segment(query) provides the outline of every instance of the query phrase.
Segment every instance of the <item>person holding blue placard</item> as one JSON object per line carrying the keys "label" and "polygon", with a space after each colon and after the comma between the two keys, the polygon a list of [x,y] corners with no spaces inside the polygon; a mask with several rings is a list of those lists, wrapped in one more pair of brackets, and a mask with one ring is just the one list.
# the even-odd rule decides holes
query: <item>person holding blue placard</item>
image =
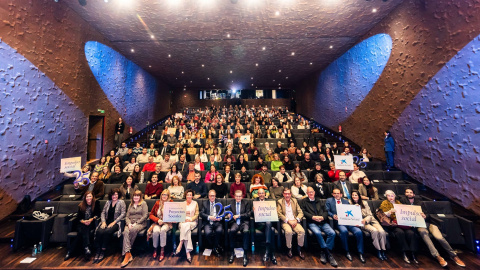
{"label": "person holding blue placard", "polygon": [[[235,256],[234,247],[235,241],[235,237],[238,231],[240,231],[242,235],[243,241],[243,248],[244,252],[243,261],[243,266],[248,266],[248,259],[247,252],[249,244],[250,236],[249,224],[252,211],[252,207],[248,201],[243,199],[244,195],[240,189],[235,192],[235,200],[230,204],[230,208],[233,214],[233,216],[228,223],[228,234],[230,245],[230,250],[231,254],[228,260],[230,264],[233,263]],[[230,218],[228,215],[227,219]]]}
{"label": "person holding blue placard", "polygon": [[359,253],[359,258],[362,263],[365,263],[366,261],[363,254],[364,250],[363,237],[363,233],[358,227],[345,225],[338,225],[338,220],[337,209],[336,204],[349,204],[349,200],[342,198],[342,194],[339,188],[333,188],[332,194],[333,198],[328,198],[326,201],[326,208],[329,216],[333,218],[334,225],[340,232],[340,236],[343,249],[346,251],[346,258],[352,262],[353,259],[349,251],[348,240],[348,232],[350,231],[355,237],[357,241],[357,249]]}
{"label": "person holding blue placard", "polygon": [[222,217],[217,216],[220,214],[221,208],[219,201],[216,197],[216,191],[212,189],[208,193],[208,200],[204,201],[202,206],[202,210],[200,216],[204,222],[204,234],[207,241],[207,248],[213,249],[213,253],[217,256],[220,256],[222,249],[219,243],[224,231],[222,223]]}

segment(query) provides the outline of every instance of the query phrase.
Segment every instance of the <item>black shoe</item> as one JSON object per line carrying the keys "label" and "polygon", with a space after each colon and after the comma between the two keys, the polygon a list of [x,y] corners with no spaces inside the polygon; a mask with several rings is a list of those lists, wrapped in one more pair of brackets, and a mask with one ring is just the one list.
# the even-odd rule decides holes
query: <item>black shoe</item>
{"label": "black shoe", "polygon": [[64,258],[64,261],[66,261],[71,257],[71,253],[69,252],[68,251]]}
{"label": "black shoe", "polygon": [[218,257],[220,257],[220,252],[218,248],[214,248],[216,249],[213,249],[213,253]]}
{"label": "black shoe", "polygon": [[320,260],[322,264],[326,264],[327,262],[326,255],[324,251],[322,250],[320,253]]}
{"label": "black shoe", "polygon": [[381,250],[377,250],[377,256],[379,259],[379,260],[383,261],[384,260]]}
{"label": "black shoe", "polygon": [[271,256],[271,261],[275,266],[277,264],[277,260],[275,255],[272,253]]}
{"label": "black shoe", "polygon": [[386,261],[388,259],[386,255],[384,250],[381,251],[381,253],[384,261],[385,260]]}
{"label": "black shoe", "polygon": [[408,264],[410,264],[411,263],[405,252],[403,254],[403,260]]}
{"label": "black shoe", "polygon": [[414,253],[412,252],[411,256],[412,254],[412,260],[415,264],[419,264],[419,263],[416,258]]}
{"label": "black shoe", "polygon": [[235,256],[234,252],[233,251],[229,257],[228,261],[230,264],[233,263]]}
{"label": "black shoe", "polygon": [[245,268],[248,264],[248,260],[247,256],[244,256],[243,259],[243,265]]}
{"label": "black shoe", "polygon": [[91,254],[91,252],[89,248],[87,246],[85,249],[85,260],[88,260],[86,261],[90,260]]}
{"label": "black shoe", "polygon": [[332,267],[337,267],[338,265],[332,254],[330,254],[332,253],[328,254],[328,258],[329,262],[330,263]]}
{"label": "black shoe", "polygon": [[268,253],[267,251],[263,257],[263,261],[266,262],[270,259],[268,255]]}
{"label": "black shoe", "polygon": [[224,251],[224,249],[220,246],[216,248],[218,249],[217,250],[218,254],[222,254]]}
{"label": "black shoe", "polygon": [[98,257],[99,259],[100,254],[101,253],[97,252],[94,257],[93,264],[94,262],[94,264],[98,262]]}
{"label": "black shoe", "polygon": [[97,263],[101,262],[104,258],[105,256],[105,255],[104,251],[101,251],[98,258],[97,259]]}
{"label": "black shoe", "polygon": [[292,258],[293,257],[292,250],[290,247],[287,252],[287,256],[290,258]]}
{"label": "black shoe", "polygon": [[366,263],[366,261],[362,253],[360,253],[359,256],[359,258],[362,263]]}
{"label": "black shoe", "polygon": [[346,255],[346,257],[349,261],[353,261],[353,259],[350,253],[348,252],[347,251],[345,257]]}
{"label": "black shoe", "polygon": [[303,261],[305,258],[305,256],[302,250],[304,248],[298,247],[298,252],[299,256]]}

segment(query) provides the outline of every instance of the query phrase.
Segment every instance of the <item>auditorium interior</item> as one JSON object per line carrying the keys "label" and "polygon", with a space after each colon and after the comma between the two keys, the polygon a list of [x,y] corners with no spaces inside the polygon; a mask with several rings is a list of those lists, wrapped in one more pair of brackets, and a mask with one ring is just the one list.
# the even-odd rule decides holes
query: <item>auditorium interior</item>
{"label": "auditorium interior", "polygon": [[[480,60],[480,0],[4,0],[0,2],[0,248],[0,269],[126,269],[177,268],[261,269],[268,268],[297,269],[480,269]],[[194,214],[188,210],[191,201],[198,206],[195,222],[162,222],[165,190],[173,203],[186,201],[188,221]],[[258,222],[254,207],[261,189],[276,206],[277,221]],[[355,197],[363,225],[340,225],[335,203],[355,205]],[[400,204],[417,205],[419,210],[406,218],[425,220],[427,227],[397,224]],[[125,211],[116,223],[117,206],[106,209],[116,195],[126,202]],[[222,217],[210,200],[211,190],[219,194],[219,185],[230,193],[216,199],[223,212]],[[196,198],[192,190],[197,172],[208,193]],[[241,184],[244,190],[242,203],[254,209],[243,216],[236,196]],[[138,197],[150,214],[135,222]],[[378,247],[384,227],[386,249]],[[231,205],[233,221],[227,221],[227,205]],[[111,225],[119,230],[104,237]],[[75,164],[75,173],[68,169],[68,160]],[[325,219],[311,204],[321,206]],[[343,162],[353,169],[336,169]],[[318,223],[334,232],[331,242],[327,230]],[[211,225],[223,230],[211,232]],[[163,189],[156,188],[155,176]],[[103,182],[99,194],[96,183]]]}

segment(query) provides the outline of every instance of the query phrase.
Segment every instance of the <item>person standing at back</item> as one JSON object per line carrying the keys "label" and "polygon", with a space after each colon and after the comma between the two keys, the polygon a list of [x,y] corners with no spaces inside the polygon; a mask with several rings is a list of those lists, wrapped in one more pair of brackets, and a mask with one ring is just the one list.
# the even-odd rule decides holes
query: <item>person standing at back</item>
{"label": "person standing at back", "polygon": [[115,136],[114,140],[117,147],[118,148],[120,148],[121,143],[123,140],[123,135],[125,127],[125,124],[123,123],[123,119],[120,117],[118,122],[116,123],[115,128]]}

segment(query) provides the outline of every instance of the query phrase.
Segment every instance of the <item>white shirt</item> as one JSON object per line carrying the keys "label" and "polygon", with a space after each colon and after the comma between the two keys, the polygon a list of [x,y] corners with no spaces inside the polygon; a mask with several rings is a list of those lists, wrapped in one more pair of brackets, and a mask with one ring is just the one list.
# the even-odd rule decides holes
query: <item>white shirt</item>
{"label": "white shirt", "polygon": [[290,200],[290,204],[287,204],[286,200],[285,202],[285,206],[286,212],[285,217],[286,215],[286,219],[285,224],[286,222],[287,224],[288,220],[292,220],[296,219],[293,213],[292,204]]}

